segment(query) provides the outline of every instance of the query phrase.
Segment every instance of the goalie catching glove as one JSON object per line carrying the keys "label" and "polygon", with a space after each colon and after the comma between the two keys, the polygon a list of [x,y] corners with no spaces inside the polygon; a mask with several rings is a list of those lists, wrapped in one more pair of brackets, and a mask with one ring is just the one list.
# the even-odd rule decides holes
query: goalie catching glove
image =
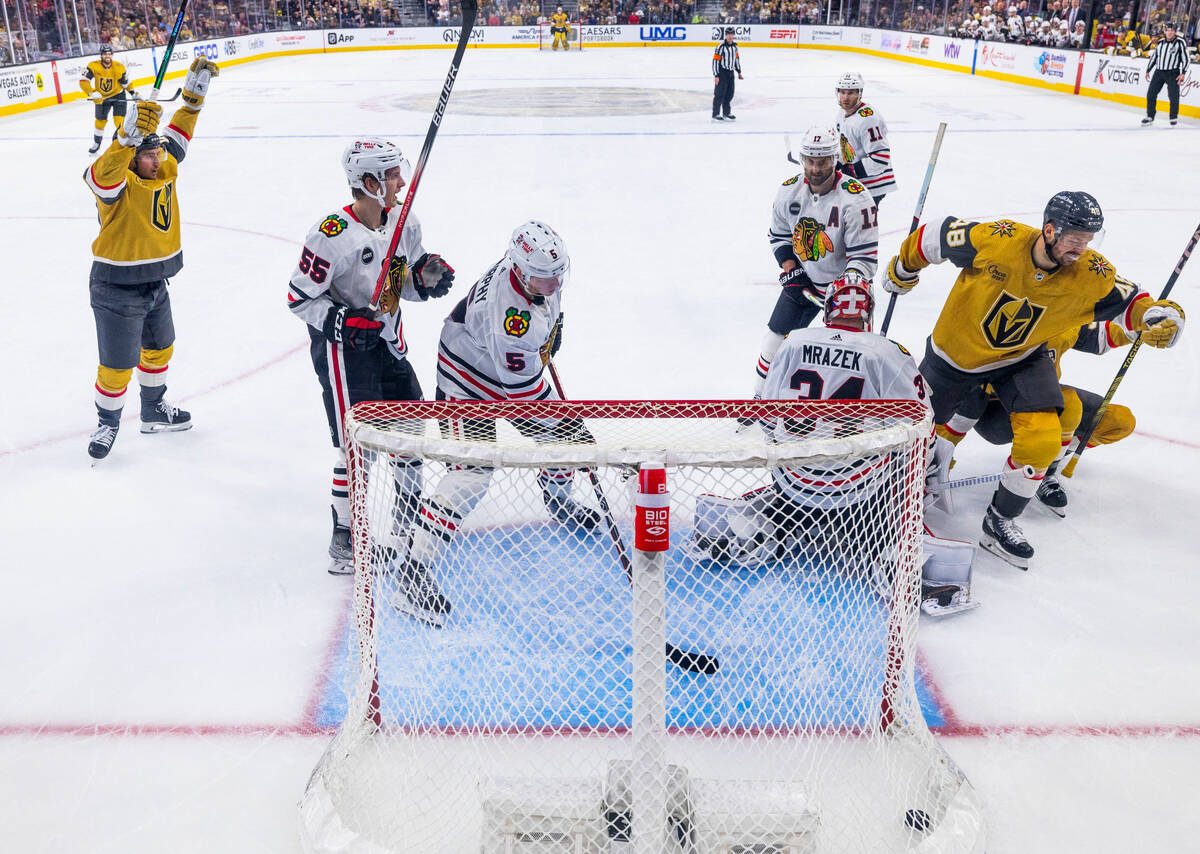
{"label": "goalie catching glove", "polygon": [[898,256],[894,256],[886,267],[886,276],[882,286],[883,290],[889,293],[899,295],[907,294],[919,282],[919,276],[917,272],[911,272],[905,269]]}
{"label": "goalie catching glove", "polygon": [[195,58],[188,71],[182,91],[182,97],[185,103],[194,111],[198,111],[202,108],[212,78],[219,75],[219,66],[203,56]]}
{"label": "goalie catching glove", "polygon": [[1142,317],[1145,329],[1141,331],[1141,340],[1152,347],[1167,348],[1174,346],[1181,336],[1185,323],[1185,316],[1183,308],[1173,300],[1157,300],[1147,308]]}
{"label": "goalie catching glove", "polygon": [[158,103],[145,101],[138,101],[135,110],[127,114],[118,133],[118,140],[123,146],[137,149],[146,136],[156,133],[161,116],[162,108]]}
{"label": "goalie catching glove", "polygon": [[423,301],[431,297],[438,298],[446,295],[451,289],[454,279],[454,269],[439,255],[435,253],[426,253],[419,258],[412,267],[412,279],[414,287]]}
{"label": "goalie catching glove", "polygon": [[369,309],[351,309],[346,306],[334,306],[328,313],[323,325],[323,334],[331,343],[342,344],[355,350],[367,350],[376,346],[380,339],[380,334],[383,324],[375,318],[375,313]]}

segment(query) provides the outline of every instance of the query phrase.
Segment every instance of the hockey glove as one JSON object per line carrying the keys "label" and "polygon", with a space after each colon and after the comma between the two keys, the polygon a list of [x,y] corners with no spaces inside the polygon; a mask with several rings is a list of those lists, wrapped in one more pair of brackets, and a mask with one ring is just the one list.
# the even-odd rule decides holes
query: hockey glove
{"label": "hockey glove", "polygon": [[195,58],[188,71],[182,91],[182,98],[189,108],[198,112],[202,107],[212,78],[219,75],[219,66],[202,55]]}
{"label": "hockey glove", "polygon": [[359,350],[368,350],[374,348],[379,342],[383,324],[375,318],[375,313],[369,309],[351,309],[346,306],[335,306],[330,309],[323,325],[323,333],[330,342]]}
{"label": "hockey glove", "polygon": [[556,442],[580,444],[595,444],[596,440],[582,419],[577,417],[570,417],[560,420],[553,428],[550,434],[550,441]]}
{"label": "hockey glove", "polygon": [[886,277],[882,284],[883,290],[892,294],[903,295],[908,293],[919,281],[918,273],[907,271],[900,262],[899,256],[894,256],[886,268]]}
{"label": "hockey glove", "polygon": [[412,277],[414,286],[418,294],[423,301],[431,297],[437,298],[446,295],[451,289],[454,278],[454,269],[448,265],[440,255],[427,253],[420,257],[412,267]]}
{"label": "hockey glove", "polygon": [[163,108],[158,103],[145,101],[138,101],[135,109],[127,114],[118,133],[118,139],[121,145],[137,149],[146,135],[156,133]]}
{"label": "hockey glove", "polygon": [[1157,300],[1143,313],[1142,322],[1146,328],[1141,333],[1141,339],[1148,345],[1158,348],[1168,348],[1174,346],[1181,335],[1185,324],[1185,314],[1181,306],[1171,300]]}
{"label": "hockey glove", "polygon": [[563,319],[563,315],[561,311],[550,333],[549,337],[539,350],[541,361],[544,367],[556,355],[560,347],[561,342]]}
{"label": "hockey glove", "polygon": [[818,307],[824,307],[824,296],[819,287],[812,282],[802,267],[798,266],[791,270],[781,273],[779,277],[779,282],[785,289],[790,288],[799,289],[800,295]]}

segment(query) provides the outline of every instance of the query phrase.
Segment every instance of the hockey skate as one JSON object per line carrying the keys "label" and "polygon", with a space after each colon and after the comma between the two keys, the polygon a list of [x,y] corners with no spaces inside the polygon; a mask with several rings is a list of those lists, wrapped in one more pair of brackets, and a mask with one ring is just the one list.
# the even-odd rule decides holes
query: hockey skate
{"label": "hockey skate", "polygon": [[1056,478],[1047,476],[1036,491],[1036,498],[1045,506],[1059,517],[1065,517],[1068,503],[1068,496],[1061,482]]}
{"label": "hockey skate", "polygon": [[106,458],[115,442],[119,426],[101,422],[96,430],[91,434],[88,447],[89,456],[94,460],[93,465],[97,462]]}
{"label": "hockey skate", "polygon": [[99,150],[101,143],[101,139],[95,139],[93,144],[88,150],[88,154],[95,154]]}
{"label": "hockey skate", "polygon": [[983,536],[979,543],[984,549],[1022,570],[1027,570],[1034,551],[1014,519],[1000,515],[993,506],[989,505],[982,524]]}
{"label": "hockey skate", "polygon": [[190,412],[178,408],[168,403],[164,400],[150,405],[143,404],[141,412],[141,433],[147,433],[170,432],[191,429],[192,425]]}
{"label": "hockey skate", "polygon": [[390,598],[390,605],[397,611],[438,628],[443,626],[451,611],[451,603],[441,592],[428,569],[425,565],[415,560],[406,558],[400,567],[392,576],[396,589]]}
{"label": "hockey skate", "polygon": [[582,505],[570,498],[557,495],[544,490],[543,495],[544,502],[552,518],[559,523],[580,531],[591,531],[598,525],[600,520],[599,515],[596,511]]}
{"label": "hockey skate", "polygon": [[336,511],[331,507],[333,515],[333,531],[328,551],[331,561],[328,571],[330,575],[341,576],[354,574],[353,552],[350,527],[339,525]]}

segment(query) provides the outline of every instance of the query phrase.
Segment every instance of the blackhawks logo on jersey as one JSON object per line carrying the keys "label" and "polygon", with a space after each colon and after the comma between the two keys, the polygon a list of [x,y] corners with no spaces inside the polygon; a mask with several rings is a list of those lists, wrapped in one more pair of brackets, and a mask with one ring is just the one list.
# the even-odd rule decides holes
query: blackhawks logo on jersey
{"label": "blackhawks logo on jersey", "polygon": [[1102,278],[1106,278],[1115,269],[1102,257],[1094,254],[1089,260],[1089,269]]}
{"label": "blackhawks logo on jersey", "polygon": [[841,133],[840,138],[841,162],[848,164],[853,163],[856,159],[854,149],[845,135]]}
{"label": "blackhawks logo on jersey", "polygon": [[858,194],[866,191],[863,185],[854,179],[849,179],[843,182],[841,186],[846,191],[852,194]]}
{"label": "blackhawks logo on jersey", "polygon": [[348,223],[342,218],[336,215],[330,215],[319,225],[318,230],[327,237],[331,238],[339,234],[348,227]]}
{"label": "blackhawks logo on jersey", "polygon": [[868,106],[864,105],[858,110],[858,114],[863,117],[869,117],[873,115],[873,109]]}
{"label": "blackhawks logo on jersey", "polygon": [[818,261],[827,254],[834,251],[834,246],[823,225],[810,217],[803,217],[794,225],[792,240],[793,249],[798,259],[802,261]]}
{"label": "blackhawks logo on jersey", "polygon": [[505,331],[508,335],[519,337],[523,336],[528,332],[530,325],[530,313],[527,311],[519,311],[515,308],[510,307],[506,311],[503,323]]}
{"label": "blackhawks logo on jersey", "polygon": [[1040,318],[1045,311],[1045,307],[1032,303],[1026,298],[1018,298],[1002,290],[999,296],[985,317],[982,324],[984,335],[991,346],[997,349],[1009,349],[1019,347],[1025,343]]}
{"label": "blackhawks logo on jersey", "polygon": [[799,174],[788,179],[783,182],[783,186],[788,186],[796,184],[800,177]]}
{"label": "blackhawks logo on jersey", "polygon": [[406,256],[392,256],[389,261],[385,287],[380,295],[379,302],[380,309],[393,317],[397,314],[404,282],[407,277],[407,261]]}
{"label": "blackhawks logo on jersey", "polygon": [[1015,232],[1015,225],[1012,221],[1004,220],[1000,220],[990,224],[991,232],[992,236],[999,236],[1012,237]]}

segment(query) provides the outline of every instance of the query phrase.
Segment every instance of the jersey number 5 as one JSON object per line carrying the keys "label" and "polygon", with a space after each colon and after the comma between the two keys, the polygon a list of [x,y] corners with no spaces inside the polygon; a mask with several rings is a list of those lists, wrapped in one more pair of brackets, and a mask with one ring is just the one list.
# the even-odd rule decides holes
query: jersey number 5
{"label": "jersey number 5", "polygon": [[299,267],[300,273],[307,273],[313,282],[319,284],[326,280],[329,268],[329,262],[306,248],[302,252]]}

